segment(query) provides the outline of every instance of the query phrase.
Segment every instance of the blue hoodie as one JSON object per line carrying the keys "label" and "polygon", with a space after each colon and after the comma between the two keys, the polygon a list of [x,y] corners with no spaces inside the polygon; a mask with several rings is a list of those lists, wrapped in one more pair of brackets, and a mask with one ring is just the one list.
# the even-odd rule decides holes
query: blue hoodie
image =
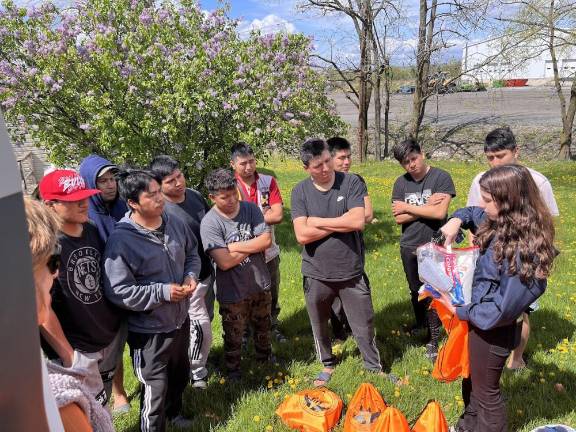
{"label": "blue hoodie", "polygon": [[[125,215],[128,210],[126,203],[117,196],[114,202],[110,207],[105,204],[100,194],[90,197],[89,210],[89,218],[94,223],[98,230],[100,236],[105,243],[109,236],[114,229],[116,223]],[[86,183],[87,187],[92,189],[97,188],[96,183],[98,173],[105,167],[110,166],[115,166],[112,162],[100,156],[92,154],[83,159],[79,167],[79,172]]]}
{"label": "blue hoodie", "polygon": [[[505,259],[500,265],[494,261],[493,242],[481,253],[477,261],[473,279],[471,303],[456,308],[456,313],[461,320],[469,321],[472,325],[482,330],[488,330],[509,325],[515,322],[530,305],[543,294],[547,286],[546,279],[534,279],[524,284],[517,275],[509,275],[509,265]],[[470,229],[474,232],[487,216],[480,207],[468,207],[457,210],[451,217],[461,219],[463,228]]]}

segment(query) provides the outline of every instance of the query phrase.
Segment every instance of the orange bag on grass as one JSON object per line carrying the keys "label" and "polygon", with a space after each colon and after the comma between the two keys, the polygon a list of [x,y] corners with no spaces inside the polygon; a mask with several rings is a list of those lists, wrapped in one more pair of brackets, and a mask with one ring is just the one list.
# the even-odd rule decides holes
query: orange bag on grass
{"label": "orange bag on grass", "polygon": [[406,419],[402,412],[396,408],[389,406],[379,418],[376,421],[371,431],[376,432],[410,432],[410,428]]}
{"label": "orange bag on grass", "polygon": [[451,313],[443,304],[436,300],[433,300],[430,307],[434,308],[437,312],[448,335],[447,341],[439,350],[432,374],[434,378],[442,382],[450,382],[460,378],[465,378],[469,377],[469,361],[468,338],[468,323],[459,319],[456,315]]}
{"label": "orange bag on grass", "polygon": [[340,418],[343,405],[342,400],[334,393],[323,387],[309,389],[301,391],[285,399],[275,412],[288,427],[304,432],[327,432],[333,428],[338,422]]}
{"label": "orange bag on grass", "polygon": [[349,404],[347,410],[344,423],[344,432],[368,432],[376,431],[375,424],[378,419],[387,408],[387,405],[378,391],[371,383],[362,383],[354,395]]}
{"label": "orange bag on grass", "polygon": [[412,429],[412,432],[449,432],[449,427],[446,418],[438,402],[434,401],[429,401],[426,407],[417,420]]}

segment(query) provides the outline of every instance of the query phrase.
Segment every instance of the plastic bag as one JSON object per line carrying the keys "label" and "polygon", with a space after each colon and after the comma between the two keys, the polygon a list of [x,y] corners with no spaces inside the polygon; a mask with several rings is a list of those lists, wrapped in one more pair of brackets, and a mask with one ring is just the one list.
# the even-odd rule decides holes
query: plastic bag
{"label": "plastic bag", "polygon": [[347,410],[344,425],[344,432],[371,432],[376,431],[374,424],[387,408],[387,406],[377,389],[371,383],[362,383],[354,395],[349,404]]}
{"label": "plastic bag", "polygon": [[339,421],[343,405],[342,400],[334,393],[323,387],[304,390],[293,395],[284,400],[275,412],[289,428],[305,432],[327,432],[333,428]]}
{"label": "plastic bag", "polygon": [[419,279],[424,283],[424,290],[431,291],[433,297],[438,297],[438,293],[434,293],[434,290],[448,293],[454,305],[461,305],[470,302],[472,283],[475,266],[480,250],[476,247],[448,250],[440,246],[433,243],[428,243],[417,248],[418,266]]}

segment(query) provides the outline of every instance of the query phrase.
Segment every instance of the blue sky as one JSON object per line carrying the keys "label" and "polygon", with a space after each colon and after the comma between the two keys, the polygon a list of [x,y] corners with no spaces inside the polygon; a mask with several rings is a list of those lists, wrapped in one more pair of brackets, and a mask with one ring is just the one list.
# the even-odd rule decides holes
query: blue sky
{"label": "blue sky", "polygon": [[[340,63],[346,63],[348,59],[354,62],[358,57],[357,38],[351,20],[345,16],[329,15],[322,15],[317,12],[305,12],[298,10],[297,5],[303,2],[298,0],[230,0],[230,16],[242,20],[240,27],[240,32],[247,32],[252,28],[259,28],[264,32],[286,31],[295,32],[300,32],[313,37],[315,46],[318,53],[326,57],[332,57]],[[394,38],[391,42],[393,52],[392,59],[393,63],[402,65],[413,64],[415,56],[414,50],[415,46],[418,22],[418,0],[397,0],[405,17],[401,24],[403,36]],[[454,46],[445,51],[443,55],[445,59],[459,59],[462,52],[463,41],[452,41]],[[216,0],[201,0],[201,4],[204,9],[212,10],[221,3]]]}
{"label": "blue sky", "polygon": [[[229,0],[230,8],[229,16],[240,19],[239,32],[248,34],[251,29],[258,28],[264,33],[281,31],[294,32],[300,32],[313,37],[315,48],[318,53],[326,57],[331,57],[340,64],[354,63],[358,57],[357,38],[351,20],[345,16],[329,15],[322,15],[317,12],[303,12],[296,9],[300,0]],[[412,64],[414,60],[415,35],[417,28],[417,8],[418,0],[400,0],[403,14],[408,16],[402,21],[403,37],[394,39],[390,42],[394,49],[392,60],[394,64]],[[201,7],[206,10],[212,10],[223,4],[217,0],[200,0]],[[459,58],[461,53],[461,43],[447,51],[445,58]],[[27,6],[42,3],[42,0],[16,0],[16,3]],[[69,4],[72,0],[54,0],[58,5]]]}

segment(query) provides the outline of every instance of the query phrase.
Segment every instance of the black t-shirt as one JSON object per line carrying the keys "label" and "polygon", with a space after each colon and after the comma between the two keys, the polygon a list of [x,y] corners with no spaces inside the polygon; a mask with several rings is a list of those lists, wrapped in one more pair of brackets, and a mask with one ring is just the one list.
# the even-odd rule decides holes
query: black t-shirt
{"label": "black t-shirt", "polygon": [[184,201],[176,204],[166,201],[165,210],[168,214],[173,215],[184,221],[190,227],[198,242],[198,251],[201,261],[201,269],[198,280],[202,280],[209,276],[213,271],[211,260],[204,251],[200,234],[200,225],[201,221],[210,208],[200,193],[192,189],[186,189]]}
{"label": "black t-shirt", "polygon": [[101,280],[103,268],[101,259],[103,254],[104,246],[97,229],[90,222],[83,225],[83,231],[81,237],[73,237],[60,233],[59,242],[62,247],[59,274],[52,287],[52,307],[62,326],[65,335],[73,348],[85,352],[91,353],[99,351],[111,343],[119,328],[121,317],[121,312],[104,298]]}
{"label": "black t-shirt", "polygon": [[[407,173],[399,177],[396,181],[393,188],[392,201],[403,201],[411,205],[422,206],[426,204],[430,196],[436,193],[444,193],[456,197],[455,187],[451,177],[447,172],[435,167],[431,167],[425,177],[418,182],[413,179],[411,175]],[[445,224],[446,220],[428,219],[420,218],[412,222],[406,223],[402,225],[402,233],[400,244],[402,246],[416,247],[431,241],[432,234]]]}
{"label": "black t-shirt", "polygon": [[[333,233],[326,237],[305,245],[302,251],[302,274],[307,277],[325,281],[342,281],[352,279],[363,274],[362,244],[360,232],[356,231],[347,233]],[[310,178],[299,183],[292,191],[291,206],[291,214],[293,220],[299,217],[313,217],[333,218],[341,216],[349,210],[358,207],[364,207],[365,186],[356,175],[351,175],[336,171],[334,184],[330,190],[324,192],[317,189]]]}

